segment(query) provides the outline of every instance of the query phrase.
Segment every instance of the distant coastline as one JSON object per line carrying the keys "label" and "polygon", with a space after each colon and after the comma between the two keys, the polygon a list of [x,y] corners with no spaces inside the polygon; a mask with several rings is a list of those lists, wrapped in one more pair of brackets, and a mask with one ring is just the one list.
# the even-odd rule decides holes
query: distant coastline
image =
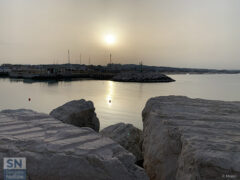
{"label": "distant coastline", "polygon": [[[171,82],[175,81],[167,76],[162,76],[165,74],[236,74],[240,73],[240,70],[228,70],[206,69],[186,68],[164,67],[150,66],[139,64],[141,65],[131,64],[109,64],[105,66],[97,65],[73,64],[50,64],[32,65],[10,64],[2,64],[0,67],[0,77],[19,78],[25,79],[40,80],[62,80],[66,79],[87,78],[101,80],[112,80],[124,82]],[[150,73],[155,75],[153,76],[145,76]],[[128,76],[130,78],[125,78]]]}

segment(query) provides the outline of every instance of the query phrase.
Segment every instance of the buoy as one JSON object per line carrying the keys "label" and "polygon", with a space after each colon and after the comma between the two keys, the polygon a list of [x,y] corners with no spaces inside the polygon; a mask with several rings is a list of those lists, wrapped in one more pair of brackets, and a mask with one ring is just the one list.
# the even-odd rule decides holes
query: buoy
{"label": "buoy", "polygon": [[31,98],[28,98],[28,101],[31,101]]}

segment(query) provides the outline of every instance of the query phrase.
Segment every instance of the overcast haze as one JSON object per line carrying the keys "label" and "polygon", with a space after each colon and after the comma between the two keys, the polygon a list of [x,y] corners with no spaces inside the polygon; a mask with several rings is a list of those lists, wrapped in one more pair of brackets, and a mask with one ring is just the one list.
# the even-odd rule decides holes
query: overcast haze
{"label": "overcast haze", "polygon": [[[240,69],[240,23],[239,19],[240,15],[240,1],[236,0],[0,0],[0,63],[22,63],[26,64],[55,63],[67,63],[67,50],[70,49],[71,55],[71,63],[79,63],[80,52],[82,55],[82,62],[88,64],[89,55],[91,59],[91,63],[105,65],[108,61],[108,54],[112,52],[114,63],[137,63],[141,60],[144,64],[162,66],[212,68]],[[104,43],[103,39],[105,34],[112,34],[116,36],[116,43],[110,46]]]}

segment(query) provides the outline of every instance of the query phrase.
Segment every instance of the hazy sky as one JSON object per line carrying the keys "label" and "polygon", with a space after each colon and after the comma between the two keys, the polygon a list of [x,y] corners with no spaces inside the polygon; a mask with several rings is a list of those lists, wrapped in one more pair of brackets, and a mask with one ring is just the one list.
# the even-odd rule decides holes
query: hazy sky
{"label": "hazy sky", "polygon": [[[184,67],[221,68],[236,69],[240,69],[240,0],[0,0],[0,63],[28,63],[32,64],[47,63],[67,63],[67,50],[70,49],[72,63],[79,63],[79,57],[81,52],[83,63],[88,63],[89,55],[93,64],[106,64],[108,61],[108,53],[113,53],[113,63],[138,63],[142,60],[144,64],[150,65]],[[115,45],[108,45],[103,41],[105,34],[111,34],[117,37]]]}

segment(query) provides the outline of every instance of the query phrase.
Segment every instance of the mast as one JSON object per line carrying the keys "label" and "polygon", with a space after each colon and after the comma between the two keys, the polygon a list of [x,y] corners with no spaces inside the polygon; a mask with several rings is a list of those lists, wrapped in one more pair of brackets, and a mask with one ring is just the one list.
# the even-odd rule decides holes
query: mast
{"label": "mast", "polygon": [[80,58],[79,61],[81,65],[81,61],[82,57],[81,52],[79,58]]}
{"label": "mast", "polygon": [[68,49],[68,64],[70,64],[70,51]]}
{"label": "mast", "polygon": [[91,63],[91,59],[89,55],[89,66]]}
{"label": "mast", "polygon": [[141,60],[139,64],[140,66],[140,70],[142,73],[143,69],[143,64]]}
{"label": "mast", "polygon": [[112,54],[110,52],[110,64],[112,64]]}

